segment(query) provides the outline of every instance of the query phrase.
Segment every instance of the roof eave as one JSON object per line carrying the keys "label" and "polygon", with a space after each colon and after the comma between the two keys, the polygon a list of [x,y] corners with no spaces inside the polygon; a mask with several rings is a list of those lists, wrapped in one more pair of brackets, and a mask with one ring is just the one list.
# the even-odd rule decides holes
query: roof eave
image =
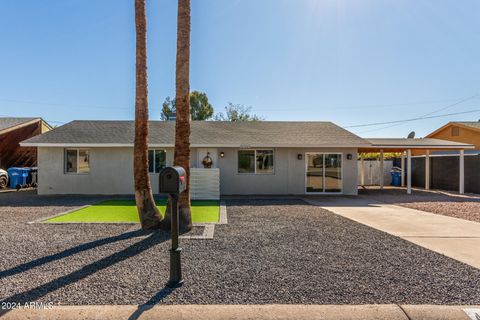
{"label": "roof eave", "polygon": [[402,149],[400,148],[409,149],[473,149],[476,147],[473,145],[371,145],[372,148],[385,149]]}
{"label": "roof eave", "polygon": [[[289,144],[220,144],[191,144],[191,148],[246,148],[244,149],[253,148],[354,148],[371,147],[371,144],[297,144],[293,145]],[[23,147],[61,147],[66,148],[70,147],[72,148],[101,147],[133,147],[133,144],[123,143],[53,143],[31,142],[22,142],[19,144]],[[174,144],[149,144],[149,147],[155,148],[160,147],[174,147]]]}

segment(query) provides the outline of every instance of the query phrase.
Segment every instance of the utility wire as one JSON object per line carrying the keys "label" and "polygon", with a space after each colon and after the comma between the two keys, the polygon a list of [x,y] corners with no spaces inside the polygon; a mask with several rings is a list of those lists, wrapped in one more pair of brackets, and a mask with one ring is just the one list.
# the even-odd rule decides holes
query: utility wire
{"label": "utility wire", "polygon": [[[477,93],[476,95],[463,99],[455,103],[439,109],[423,115],[419,117],[419,120],[424,119],[429,116],[452,107],[460,104],[467,101],[474,99],[479,95]],[[367,130],[365,131],[357,132],[357,134],[360,134],[365,133],[378,131],[398,126],[408,122],[410,121],[407,121],[403,123],[398,123],[379,128]]]}
{"label": "utility wire", "polygon": [[[346,126],[343,128],[350,128],[365,127],[381,125],[392,124],[404,123],[423,119],[429,119],[433,117],[429,117],[434,114],[465,102],[473,99],[477,97],[479,95],[477,94],[470,97],[466,98],[463,99],[454,103],[441,108],[423,115],[418,117],[401,120],[390,121],[373,123],[357,125]],[[449,114],[441,115],[442,116],[446,116],[458,114],[459,113],[451,113],[453,114]]]}
{"label": "utility wire", "polygon": [[430,116],[426,117],[420,117],[401,120],[386,122],[381,122],[374,124],[359,125],[353,126],[347,126],[343,128],[359,127],[363,127],[375,125],[379,125],[397,123],[401,123],[420,120],[438,118],[451,116],[456,115],[468,114],[480,112],[480,109],[474,109],[472,110],[471,110],[460,112],[446,114]]}

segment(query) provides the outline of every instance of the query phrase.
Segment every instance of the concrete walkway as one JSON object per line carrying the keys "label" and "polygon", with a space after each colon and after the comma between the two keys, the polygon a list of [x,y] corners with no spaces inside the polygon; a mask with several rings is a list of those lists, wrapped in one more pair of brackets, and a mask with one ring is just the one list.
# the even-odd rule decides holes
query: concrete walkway
{"label": "concrete walkway", "polygon": [[169,320],[242,320],[260,319],[275,320],[307,320],[311,319],[334,320],[430,320],[476,320],[475,315],[480,316],[480,309],[476,306],[442,306],[420,305],[397,305],[390,305],[209,305],[143,306],[128,305],[108,306],[56,306],[49,310],[27,309],[17,309],[4,313],[2,319],[8,320],[25,319],[74,320],[78,319],[87,320],[93,319],[112,320],[128,319],[133,320],[137,319],[148,320],[158,319]]}
{"label": "concrete walkway", "polygon": [[334,213],[374,228],[405,239],[418,245],[452,258],[480,269],[480,223],[426,212],[394,205],[387,204],[365,198],[349,197],[319,197],[315,198],[304,198],[308,203],[319,206]]}

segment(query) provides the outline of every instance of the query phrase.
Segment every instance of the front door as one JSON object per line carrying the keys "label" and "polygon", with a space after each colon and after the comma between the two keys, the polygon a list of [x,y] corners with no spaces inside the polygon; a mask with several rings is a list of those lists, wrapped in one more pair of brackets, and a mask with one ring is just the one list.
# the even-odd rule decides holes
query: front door
{"label": "front door", "polygon": [[203,161],[203,160],[207,155],[208,154],[211,158],[213,163],[212,164],[211,168],[217,168],[217,149],[213,148],[200,148],[202,149],[197,149],[197,168],[204,168]]}
{"label": "front door", "polygon": [[343,185],[342,176],[342,153],[307,153],[305,158],[306,162],[306,193],[341,193]]}

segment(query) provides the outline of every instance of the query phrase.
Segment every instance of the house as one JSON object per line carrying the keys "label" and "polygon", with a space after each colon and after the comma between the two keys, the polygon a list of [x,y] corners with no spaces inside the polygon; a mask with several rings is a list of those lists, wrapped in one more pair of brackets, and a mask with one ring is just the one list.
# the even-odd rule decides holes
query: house
{"label": "house", "polygon": [[27,167],[36,166],[37,162],[37,150],[33,147],[20,147],[20,142],[31,137],[44,133],[52,129],[52,127],[46,122],[40,118],[22,118],[0,117],[0,168],[5,169],[12,167]]}
{"label": "house", "polygon": [[[191,191],[194,198],[217,198],[221,195],[275,195],[336,194],[357,195],[357,160],[359,151],[374,150],[429,148],[468,149],[471,145],[433,139],[409,139],[407,143],[402,139],[372,142],[364,139],[330,122],[272,122],[268,121],[246,122],[191,121]],[[134,190],[133,183],[133,159],[134,121],[74,121],[53,130],[22,142],[22,146],[38,148],[38,194],[132,194]],[[170,121],[150,121],[149,126],[149,168],[154,193],[158,193],[158,174],[162,167],[173,164],[175,123]],[[211,168],[204,168],[204,161],[208,156],[212,161]]]}
{"label": "house", "polygon": [[[480,121],[456,121],[454,122],[450,122],[439,128],[425,137],[429,138],[433,138],[452,141],[471,144],[475,146],[474,150],[470,150],[466,153],[473,154],[480,154]],[[452,153],[452,152],[437,152],[433,154],[439,154]],[[414,155],[426,154],[423,152],[418,152]]]}

